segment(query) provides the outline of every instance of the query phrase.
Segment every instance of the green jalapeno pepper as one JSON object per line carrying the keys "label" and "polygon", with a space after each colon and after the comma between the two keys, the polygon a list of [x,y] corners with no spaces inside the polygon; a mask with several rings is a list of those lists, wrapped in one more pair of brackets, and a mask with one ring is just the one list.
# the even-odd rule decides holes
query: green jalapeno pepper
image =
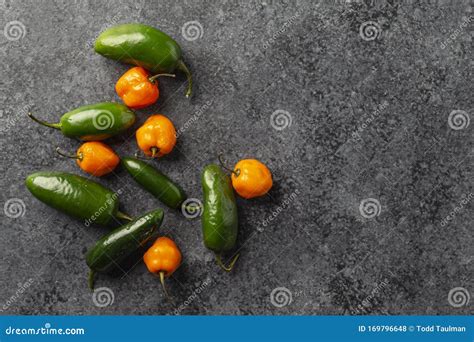
{"label": "green jalapeno pepper", "polygon": [[108,29],[100,34],[95,43],[95,51],[105,57],[123,62],[129,64],[140,66],[154,73],[172,73],[177,69],[185,73],[187,77],[188,85],[185,96],[190,97],[192,93],[192,77],[190,71],[181,59],[181,48],[171,37],[157,29],[146,25],[135,23],[129,23],[115,26]]}
{"label": "green jalapeno pepper", "polygon": [[179,208],[186,198],[184,191],[177,185],[170,180],[167,176],[148,164],[135,158],[126,157],[121,160],[123,166],[136,182],[166,205],[174,209]]}
{"label": "green jalapeno pepper", "polygon": [[77,138],[87,141],[94,141],[103,140],[120,133],[132,126],[135,121],[135,114],[127,107],[121,104],[108,102],[94,104],[83,106],[64,114],[61,118],[59,123],[49,123],[35,118],[31,113],[27,114],[35,121],[43,125],[60,130],[66,137]]}
{"label": "green jalapeno pepper", "polygon": [[238,219],[236,202],[230,178],[218,165],[211,164],[205,167],[202,176],[202,183],[204,202],[202,217],[202,225],[204,242],[205,246],[215,253],[217,262],[221,268],[229,272],[237,260],[238,254],[234,257],[229,266],[224,265],[221,258],[221,254],[234,248],[236,242],[238,230]]}
{"label": "green jalapeno pepper", "polygon": [[92,223],[96,223],[100,225],[111,225],[117,218],[131,220],[128,216],[122,213],[118,210],[119,202],[117,194],[97,183],[77,175],[61,172],[38,172],[28,176],[25,182],[27,188],[36,198],[48,205],[71,216],[84,220],[87,226]]}
{"label": "green jalapeno pepper", "polygon": [[128,257],[152,240],[157,237],[158,229],[162,222],[164,214],[162,209],[157,209],[134,219],[130,222],[116,229],[103,237],[87,252],[86,261],[90,269],[89,278],[89,287],[93,289],[95,273],[108,273],[114,270]]}

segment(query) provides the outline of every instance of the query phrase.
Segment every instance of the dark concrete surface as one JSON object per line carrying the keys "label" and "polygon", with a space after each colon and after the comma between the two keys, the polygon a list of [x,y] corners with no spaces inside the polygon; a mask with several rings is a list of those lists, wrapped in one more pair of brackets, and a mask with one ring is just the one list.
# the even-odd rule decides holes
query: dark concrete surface
{"label": "dark concrete surface", "polygon": [[[468,1],[412,2],[408,4],[352,1],[321,5],[313,1],[226,1],[222,2],[162,1],[1,0],[0,5],[3,32],[0,36],[1,68],[1,216],[0,301],[2,314],[391,314],[472,314],[473,268],[473,155],[472,10]],[[152,112],[168,115],[181,132],[175,152],[154,164],[184,187],[190,197],[201,198],[200,171],[222,151],[231,164],[242,158],[255,157],[270,165],[276,183],[269,195],[257,200],[238,200],[240,220],[239,245],[241,256],[233,273],[225,275],[215,264],[212,253],[203,247],[199,220],[185,220],[180,213],[167,210],[162,233],[175,239],[183,252],[183,264],[167,283],[176,305],[168,304],[157,281],[141,262],[120,278],[98,276],[97,287],[104,292],[91,294],[86,285],[85,251],[108,229],[83,224],[47,207],[31,196],[23,184],[26,175],[39,170],[59,170],[83,174],[74,163],[54,155],[56,145],[73,152],[80,143],[28,120],[27,111],[54,122],[65,112],[80,105],[104,101],[118,101],[113,84],[128,67],[95,54],[91,47],[98,34],[111,25],[136,21],[154,26],[173,36],[182,47],[184,56],[195,76],[195,94],[190,102],[184,96],[185,77],[160,81],[161,97],[157,105],[138,112],[137,128]],[[114,174],[97,181],[121,193],[122,209],[133,216],[161,205],[137,186],[119,167]],[[120,155],[130,155],[137,149],[133,130],[108,141]]]}

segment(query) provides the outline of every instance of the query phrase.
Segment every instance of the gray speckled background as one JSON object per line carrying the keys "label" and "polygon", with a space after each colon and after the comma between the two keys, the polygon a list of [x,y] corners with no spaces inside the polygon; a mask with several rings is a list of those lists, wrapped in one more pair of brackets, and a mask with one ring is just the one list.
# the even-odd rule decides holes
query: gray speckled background
{"label": "gray speckled background", "polygon": [[[1,72],[1,216],[0,301],[2,314],[448,314],[472,314],[473,268],[473,157],[472,14],[468,1],[445,1],[430,5],[371,4],[375,1],[317,5],[313,2],[243,1],[210,2],[174,1],[71,1],[1,0]],[[96,36],[108,26],[137,20],[164,30],[178,41],[195,76],[195,95],[191,101],[184,99],[184,78],[160,81],[161,97],[157,105],[138,112],[137,128],[151,113],[164,113],[183,131],[173,154],[156,162],[156,166],[181,184],[191,197],[201,198],[200,172],[222,150],[231,164],[244,157],[255,157],[267,163],[273,172],[275,186],[267,197],[250,201],[239,199],[241,257],[233,273],[224,275],[217,267],[210,252],[203,247],[199,220],[186,220],[177,212],[167,211],[162,233],[175,239],[183,252],[183,264],[167,283],[177,304],[174,308],[164,298],[158,281],[140,263],[120,279],[100,276],[96,286],[109,288],[115,300],[104,307],[96,306],[86,284],[87,267],[84,261],[85,250],[108,229],[85,225],[49,208],[32,197],[22,183],[27,175],[37,170],[61,170],[82,174],[74,163],[54,155],[56,145],[73,152],[80,143],[30,121],[25,114],[30,111],[49,121],[57,121],[61,113],[84,104],[118,99],[113,84],[128,67],[95,54],[91,47]],[[119,167],[114,174],[97,181],[121,192],[122,209],[133,216],[161,205],[140,188]],[[133,131],[108,141],[119,154],[128,155],[137,150]],[[183,36],[182,27],[197,20],[198,36]]]}

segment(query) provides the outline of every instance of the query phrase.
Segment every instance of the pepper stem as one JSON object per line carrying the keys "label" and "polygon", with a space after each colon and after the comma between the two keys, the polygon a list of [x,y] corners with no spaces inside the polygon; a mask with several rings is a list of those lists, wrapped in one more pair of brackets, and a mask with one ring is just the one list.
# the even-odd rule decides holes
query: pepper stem
{"label": "pepper stem", "polygon": [[223,153],[219,153],[218,158],[219,162],[224,169],[232,173],[237,177],[240,175],[240,169],[238,169],[235,171],[226,166],[226,164],[224,160],[223,159]]}
{"label": "pepper stem", "polygon": [[173,305],[174,305],[174,303],[168,293],[165,284],[165,273],[164,271],[160,271],[159,274],[161,284],[165,295],[168,301]]}
{"label": "pepper stem", "polygon": [[177,76],[174,74],[162,73],[164,74],[157,74],[148,78],[148,80],[152,83],[154,83],[155,80],[160,77],[171,77],[175,78]]}
{"label": "pepper stem", "polygon": [[62,156],[68,158],[81,160],[82,162],[83,157],[81,152],[79,155],[70,155],[61,151],[62,150],[58,147],[57,146],[56,151],[57,153]]}
{"label": "pepper stem", "polygon": [[220,254],[215,254],[217,264],[225,271],[227,272],[231,272],[234,266],[240,255],[241,254],[237,254],[232,260],[229,265],[230,266],[225,266],[225,264],[223,262]]}
{"label": "pepper stem", "polygon": [[61,128],[61,124],[59,123],[49,123],[38,119],[31,114],[33,113],[28,113],[28,116],[33,120],[38,123],[42,125],[56,129],[60,130],[59,129]]}
{"label": "pepper stem", "polygon": [[126,214],[122,212],[118,211],[116,211],[118,212],[114,215],[118,218],[123,220],[132,221],[132,218]]}
{"label": "pepper stem", "polygon": [[94,270],[91,269],[89,272],[88,277],[88,286],[91,291],[95,290],[94,289],[95,275],[96,274]]}
{"label": "pepper stem", "polygon": [[186,75],[188,83],[187,89],[185,94],[187,98],[190,98],[192,94],[192,88],[193,84],[192,75],[190,71],[183,61],[181,60],[179,60],[177,66],[178,70],[182,71]]}
{"label": "pepper stem", "polygon": [[160,149],[156,147],[152,147],[151,150],[152,153],[151,158],[153,159],[157,154],[159,150]]}
{"label": "pepper stem", "polygon": [[135,158],[143,160],[153,160],[158,153],[159,152],[159,148],[157,147],[152,147],[150,150],[152,154],[151,157],[145,156],[140,156],[137,151],[134,155],[135,157]]}

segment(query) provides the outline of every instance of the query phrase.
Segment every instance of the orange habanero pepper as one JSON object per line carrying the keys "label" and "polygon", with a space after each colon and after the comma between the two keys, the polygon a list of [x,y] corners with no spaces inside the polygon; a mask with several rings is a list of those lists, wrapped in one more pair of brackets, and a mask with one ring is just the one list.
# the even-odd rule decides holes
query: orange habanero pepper
{"label": "orange habanero pepper", "polygon": [[100,177],[113,171],[121,160],[110,147],[101,142],[86,142],[80,146],[75,155],[68,155],[62,152],[59,147],[56,149],[57,153],[65,157],[76,159],[78,166],[84,171],[94,176]]}
{"label": "orange habanero pepper", "polygon": [[153,104],[159,99],[159,91],[157,77],[164,76],[175,77],[175,74],[159,74],[149,77],[149,73],[142,67],[133,67],[122,75],[117,82],[115,88],[118,95],[129,108],[136,109],[143,108]]}
{"label": "orange habanero pepper", "polygon": [[258,160],[254,159],[244,159],[239,161],[235,166],[233,170],[231,170],[225,166],[221,155],[219,155],[219,161],[224,168],[231,172],[231,179],[234,190],[242,197],[246,199],[249,199],[265,195],[271,188],[273,184],[272,175],[267,166]]}
{"label": "orange habanero pepper", "polygon": [[159,276],[165,294],[169,299],[166,289],[164,279],[174,273],[181,263],[182,257],[181,253],[174,241],[167,237],[159,237],[143,256],[144,263],[146,264],[148,270],[155,275]]}
{"label": "orange habanero pepper", "polygon": [[156,114],[149,117],[141,127],[136,132],[136,139],[139,147],[147,156],[156,157],[160,157],[171,152],[176,143],[176,131],[172,122],[166,117],[160,114]]}

